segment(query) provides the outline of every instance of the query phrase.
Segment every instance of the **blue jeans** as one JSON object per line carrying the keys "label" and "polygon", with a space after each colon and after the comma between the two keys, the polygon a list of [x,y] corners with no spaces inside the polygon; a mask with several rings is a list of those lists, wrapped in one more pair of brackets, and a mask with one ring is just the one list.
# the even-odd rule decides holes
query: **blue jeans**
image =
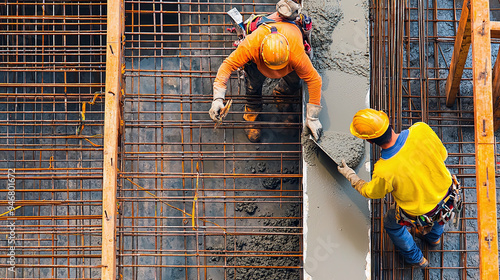
{"label": "blue jeans", "polygon": [[[384,218],[384,228],[392,241],[394,245],[400,252],[403,256],[406,262],[412,264],[420,262],[423,257],[422,251],[418,248],[410,232],[406,228],[406,226],[399,225],[395,216],[395,209],[391,207],[387,212]],[[424,236],[427,241],[432,242],[438,241],[444,231],[444,225],[440,225],[437,223],[435,223],[430,232]]]}

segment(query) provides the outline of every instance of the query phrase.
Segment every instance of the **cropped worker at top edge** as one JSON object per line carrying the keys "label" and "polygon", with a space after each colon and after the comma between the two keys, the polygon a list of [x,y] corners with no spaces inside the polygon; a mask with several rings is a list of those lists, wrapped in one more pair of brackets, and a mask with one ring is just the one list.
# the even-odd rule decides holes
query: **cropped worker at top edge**
{"label": "cropped worker at top edge", "polygon": [[319,105],[321,96],[321,77],[313,66],[304,49],[302,34],[298,27],[293,24],[285,22],[275,22],[267,25],[276,27],[278,33],[283,35],[288,41],[290,52],[288,62],[282,69],[270,69],[261,56],[260,47],[265,37],[269,35],[271,31],[263,25],[254,31],[243,40],[236,50],[231,53],[224,61],[218,70],[213,87],[222,90],[226,90],[226,84],[230,76],[231,72],[251,61],[255,63],[259,71],[265,76],[269,78],[276,79],[284,77],[293,71],[302,79],[307,83],[309,92],[309,103]]}
{"label": "cropped worker at top edge", "polygon": [[[266,17],[266,22],[261,24],[238,45],[237,49],[230,54],[223,62],[219,68],[213,85],[214,99],[212,106],[209,112],[212,119],[216,120],[224,101],[227,88],[227,83],[232,72],[239,68],[244,68],[246,75],[246,88],[247,102],[245,109],[244,119],[251,122],[256,120],[262,107],[262,86],[266,77],[274,79],[282,78],[279,84],[273,91],[278,104],[278,111],[288,112],[291,106],[283,105],[284,95],[290,95],[296,93],[301,88],[300,79],[304,80],[308,86],[309,96],[306,112],[306,125],[317,140],[322,135],[322,127],[318,118],[321,108],[320,104],[322,79],[312,64],[304,48],[304,36],[298,26],[290,21],[285,21],[275,13]],[[251,142],[258,142],[260,138],[260,130],[252,125],[251,129],[246,130],[247,136]]]}
{"label": "cropped worker at top edge", "polygon": [[[385,113],[371,109],[362,109],[354,117],[351,126],[352,134],[382,147],[381,157],[374,165],[371,181],[367,182],[359,178],[353,170],[344,164],[338,166],[339,172],[347,178],[355,189],[362,195],[368,198],[375,199],[383,198],[386,194],[391,193],[398,207],[389,209],[384,219],[384,227],[396,247],[404,257],[406,262],[423,268],[429,264],[416,244],[406,226],[414,227],[419,230],[424,240],[433,245],[438,244],[444,229],[443,224],[449,220],[449,213],[442,209],[453,211],[453,207],[458,208],[457,204],[450,203],[460,199],[456,193],[451,174],[444,163],[448,155],[446,149],[434,131],[426,123],[418,122],[399,134],[395,134]],[[426,217],[425,221],[420,221],[421,217]],[[433,219],[428,219],[428,214]]]}

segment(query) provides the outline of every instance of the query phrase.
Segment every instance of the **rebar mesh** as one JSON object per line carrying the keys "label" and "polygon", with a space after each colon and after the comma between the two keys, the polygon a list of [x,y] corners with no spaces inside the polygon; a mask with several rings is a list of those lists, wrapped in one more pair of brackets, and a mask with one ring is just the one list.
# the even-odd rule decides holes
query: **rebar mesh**
{"label": "rebar mesh", "polygon": [[[23,2],[6,0],[0,3],[0,163],[2,186],[7,186],[7,174],[12,173],[15,178],[15,212],[1,216],[0,235],[6,237],[11,235],[10,223],[15,222],[15,242],[11,244],[7,238],[0,238],[0,278],[47,279],[65,278],[80,279],[100,279],[100,239],[102,164],[103,104],[98,96],[104,85],[106,18],[106,2],[93,0],[83,1],[37,1]],[[1,187],[0,192],[0,214],[8,210],[8,189]],[[15,275],[9,270],[11,245],[15,246]]]}
{"label": "rebar mesh", "polygon": [[[276,104],[268,91],[264,92],[264,108],[259,121],[255,122],[263,131],[262,142],[254,144],[247,141],[243,130],[250,127],[242,118],[245,101],[243,75],[240,71],[229,80],[226,98],[234,101],[229,114],[220,127],[216,128],[208,113],[212,99],[212,85],[217,70],[224,58],[234,50],[232,44],[237,35],[225,31],[232,25],[226,11],[236,6],[246,19],[251,13],[261,13],[274,11],[275,3],[206,1],[125,1],[126,16],[125,75],[126,85],[123,110],[124,132],[121,142],[121,165],[119,195],[121,214],[118,227],[118,273],[128,279],[154,278],[171,279],[300,279],[302,263],[302,178],[300,134],[300,96],[293,96],[289,101],[296,109],[296,121],[285,125],[281,120],[285,115],[276,111]],[[263,87],[272,89],[274,81],[270,81]]]}
{"label": "rebar mesh", "polygon": [[[454,106],[450,108],[446,107],[446,80],[453,50],[454,42],[462,5],[462,1],[414,0],[416,1],[371,1],[371,12],[372,70],[371,86],[372,96],[371,107],[387,111],[397,132],[419,121],[426,121],[442,140],[449,153],[446,163],[451,173],[456,174],[463,187],[464,208],[459,228],[447,227],[440,248],[432,249],[416,238],[430,264],[429,270],[412,269],[395,250],[388,236],[383,233],[382,217],[393,201],[390,197],[373,201],[372,238],[372,279],[479,279],[479,253],[478,248],[476,191],[475,178],[474,109],[472,95],[472,69],[470,58],[467,62],[461,84],[460,93]],[[380,151],[373,148],[372,155],[374,161],[380,157]],[[492,17],[498,16],[498,7],[492,4]],[[496,54],[499,45],[493,44],[491,53]]]}

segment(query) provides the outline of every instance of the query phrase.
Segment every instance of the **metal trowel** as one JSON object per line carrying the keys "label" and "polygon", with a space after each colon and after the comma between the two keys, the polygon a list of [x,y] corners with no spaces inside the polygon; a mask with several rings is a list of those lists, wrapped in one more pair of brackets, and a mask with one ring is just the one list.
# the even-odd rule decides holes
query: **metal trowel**
{"label": "metal trowel", "polygon": [[347,165],[352,168],[354,168],[360,164],[365,152],[364,140],[358,138],[350,134],[336,131],[324,131],[323,136],[317,142],[312,135],[309,135],[309,139],[310,139],[337,165],[342,164],[342,160],[345,160]]}
{"label": "metal trowel", "polygon": [[230,99],[226,104],[220,111],[216,121],[215,122],[214,129],[215,129],[222,124],[223,120],[227,115],[232,104],[233,99]]}
{"label": "metal trowel", "polygon": [[329,151],[320,144],[321,143],[321,139],[318,141],[316,141],[314,137],[311,135],[309,135],[309,139],[313,141],[316,145],[317,146],[329,157],[330,157],[335,164],[339,165],[339,162],[336,161],[333,155],[330,154]]}

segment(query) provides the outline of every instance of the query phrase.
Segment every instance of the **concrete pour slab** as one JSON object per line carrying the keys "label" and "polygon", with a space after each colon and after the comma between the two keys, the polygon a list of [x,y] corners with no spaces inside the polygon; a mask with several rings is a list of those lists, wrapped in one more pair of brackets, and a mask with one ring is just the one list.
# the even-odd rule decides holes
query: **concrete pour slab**
{"label": "concrete pour slab", "polygon": [[[368,145],[360,141],[349,138],[345,139],[349,133],[349,126],[355,113],[359,110],[367,107],[367,96],[369,85],[368,2],[361,0],[343,0],[335,1],[312,0],[304,2],[304,8],[313,19],[314,28],[312,42],[315,55],[312,61],[322,77],[323,83],[321,104],[323,108],[319,117],[325,133],[324,141],[334,143],[346,143],[329,146],[340,157],[350,157],[354,155],[356,160],[351,163],[362,179],[369,180],[369,160],[367,152],[363,153],[359,149],[367,150]],[[337,279],[366,279],[370,277],[369,238],[370,213],[368,201],[353,189],[345,178],[336,170],[337,166],[323,153],[318,151],[316,146],[306,144],[313,141],[303,141],[304,173],[304,278],[308,280]],[[350,150],[352,144],[354,149]]]}
{"label": "concrete pour slab", "polygon": [[340,132],[334,131],[326,131],[319,141],[316,142],[322,150],[337,164],[339,164],[344,160],[349,167],[354,168],[358,166],[364,156],[365,149],[364,144],[364,140],[358,138],[349,133]]}

